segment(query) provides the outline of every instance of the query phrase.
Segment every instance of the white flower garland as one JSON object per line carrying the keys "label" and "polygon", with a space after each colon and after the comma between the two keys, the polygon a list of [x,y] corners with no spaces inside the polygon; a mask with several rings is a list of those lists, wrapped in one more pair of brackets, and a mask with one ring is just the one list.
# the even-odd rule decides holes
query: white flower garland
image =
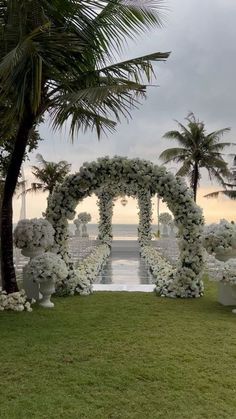
{"label": "white flower garland", "polygon": [[0,311],[8,310],[20,312],[22,311],[26,311],[30,312],[32,311],[31,304],[27,299],[26,295],[24,290],[20,290],[19,292],[15,292],[10,294],[8,294],[0,288]]}
{"label": "white flower garland", "polygon": [[92,285],[103,266],[106,260],[110,253],[110,248],[107,244],[103,244],[94,248],[94,250],[86,258],[79,262],[77,267],[74,273],[70,277],[65,280],[56,280],[56,295],[60,296],[77,294],[86,295],[92,293]]}
{"label": "white flower garland", "polygon": [[150,191],[145,191],[141,190],[138,194],[139,216],[138,238],[139,240],[140,245],[143,246],[147,244],[151,241],[152,235],[151,229],[152,213],[152,208],[151,195]]}
{"label": "white flower garland", "polygon": [[99,209],[99,214],[100,218],[99,219],[98,230],[99,232],[98,239],[101,243],[108,244],[110,247],[112,240],[113,237],[112,232],[112,220],[114,203],[113,198],[113,194],[112,194],[108,192],[101,192],[97,194],[98,198],[97,204]]}
{"label": "white flower garland", "polygon": [[[118,194],[125,193],[138,197],[143,193],[143,199],[147,199],[145,194],[150,193],[150,197],[157,193],[167,204],[175,219],[181,237],[180,244],[180,259],[172,280],[164,285],[161,294],[172,297],[197,297],[203,293],[203,285],[201,279],[203,264],[203,252],[201,238],[203,219],[201,209],[193,202],[192,193],[187,187],[183,180],[167,172],[166,168],[157,166],[148,161],[137,159],[128,159],[124,157],[105,157],[99,159],[95,162],[85,163],[77,174],[68,176],[62,185],[58,185],[50,198],[46,216],[55,229],[55,245],[54,250],[62,256],[66,263],[70,263],[67,247],[68,228],[68,220],[73,219],[75,215],[75,208],[80,201],[103,188],[103,191],[112,191],[114,197],[114,190]],[[148,238],[148,217],[150,220],[150,212],[147,208],[147,216],[141,217],[140,234]],[[110,209],[108,209],[108,221],[106,226],[103,222],[103,229],[107,232],[107,227],[110,222]],[[76,271],[72,266],[69,274],[72,278]],[[140,211],[143,215],[142,202],[139,198]],[[143,243],[141,238],[141,245],[146,245],[148,240],[145,239]],[[107,213],[104,208],[104,219]]]}
{"label": "white flower garland", "polygon": [[34,250],[36,248],[42,248],[46,250],[52,246],[54,242],[54,235],[55,231],[52,226],[47,220],[41,218],[39,219],[35,218],[33,219],[28,219],[20,220],[17,225],[14,231],[14,242],[15,246],[21,249],[25,249],[26,248],[30,250]]}
{"label": "white flower garland", "polygon": [[155,279],[156,287],[156,291],[161,294],[161,292],[162,288],[168,284],[172,279],[173,274],[174,270],[173,266],[162,256],[160,254],[156,249],[149,245],[145,246],[141,249],[141,255],[145,260],[152,274]]}
{"label": "white flower garland", "polygon": [[[151,246],[144,246],[141,250],[141,254],[144,258],[152,273],[152,274],[156,280],[156,292],[162,296],[166,296],[166,289],[171,288],[173,291],[173,286],[176,285],[174,292],[169,293],[168,296],[174,298],[178,297],[182,298],[186,298],[186,284],[181,288],[179,283],[176,283],[174,280],[176,274],[176,270],[156,249]],[[188,297],[193,297],[197,298],[203,295],[203,283],[200,277],[199,280],[199,284],[196,284],[196,277],[194,281],[193,281],[190,275],[188,294]],[[198,288],[202,292],[197,293]],[[191,269],[188,274],[191,275]],[[188,272],[186,269],[186,275]]]}

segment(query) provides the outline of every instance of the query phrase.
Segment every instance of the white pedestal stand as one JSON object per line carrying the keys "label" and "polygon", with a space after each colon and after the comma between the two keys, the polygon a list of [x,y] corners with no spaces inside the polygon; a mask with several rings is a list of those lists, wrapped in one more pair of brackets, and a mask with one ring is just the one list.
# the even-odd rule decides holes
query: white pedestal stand
{"label": "white pedestal stand", "polygon": [[[42,296],[39,290],[39,284],[31,281],[25,274],[25,266],[23,269],[23,287],[26,293],[27,298],[30,299],[40,300]],[[29,258],[31,259],[44,253],[45,252],[44,248],[42,248],[28,249],[26,248],[21,250],[22,254],[27,257],[31,257]]]}
{"label": "white pedestal stand", "polygon": [[[218,300],[222,305],[229,306],[236,305],[236,285],[232,285],[228,283],[220,282],[218,284]],[[219,252],[216,252],[215,257],[219,260],[225,262],[236,257],[236,248],[231,249]],[[236,309],[232,309],[232,313],[236,314]]]}

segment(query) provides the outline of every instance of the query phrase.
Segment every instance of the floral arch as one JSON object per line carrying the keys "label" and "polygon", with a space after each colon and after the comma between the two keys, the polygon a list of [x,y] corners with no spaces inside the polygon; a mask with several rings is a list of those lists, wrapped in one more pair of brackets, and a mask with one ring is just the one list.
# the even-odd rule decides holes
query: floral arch
{"label": "floral arch", "polygon": [[79,172],[68,176],[62,185],[57,187],[48,202],[47,217],[55,229],[55,252],[59,253],[65,261],[70,269],[69,282],[77,275],[75,267],[71,263],[67,249],[68,229],[68,220],[72,220],[75,216],[75,209],[80,201],[94,193],[98,196],[98,200],[100,216],[99,231],[99,238],[102,243],[110,244],[112,239],[111,221],[114,197],[122,193],[138,198],[139,208],[139,240],[142,251],[149,246],[151,239],[151,232],[150,228],[151,218],[151,197],[157,194],[165,201],[173,214],[180,233],[180,258],[175,269],[168,276],[168,280],[160,282],[158,290],[161,295],[172,297],[200,297],[203,293],[203,284],[201,278],[203,262],[203,254],[201,242],[201,236],[203,221],[201,210],[193,201],[191,192],[181,178],[176,177],[163,166],[159,167],[148,161],[137,159],[130,159],[122,157],[104,157],[90,163],[84,163]]}

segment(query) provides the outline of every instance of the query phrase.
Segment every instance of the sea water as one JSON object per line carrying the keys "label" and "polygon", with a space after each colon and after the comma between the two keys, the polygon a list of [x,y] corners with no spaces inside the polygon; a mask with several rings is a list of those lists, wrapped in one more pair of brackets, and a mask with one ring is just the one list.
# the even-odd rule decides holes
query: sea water
{"label": "sea water", "polygon": [[[136,240],[138,236],[138,224],[112,224],[112,228],[113,238],[115,240]],[[97,237],[98,233],[98,224],[94,224],[90,223],[88,224],[87,225],[87,230],[90,238],[92,239]],[[74,234],[75,230],[75,225],[71,223],[70,222],[69,227],[71,234]],[[153,233],[157,231],[157,225],[152,225],[152,231]]]}

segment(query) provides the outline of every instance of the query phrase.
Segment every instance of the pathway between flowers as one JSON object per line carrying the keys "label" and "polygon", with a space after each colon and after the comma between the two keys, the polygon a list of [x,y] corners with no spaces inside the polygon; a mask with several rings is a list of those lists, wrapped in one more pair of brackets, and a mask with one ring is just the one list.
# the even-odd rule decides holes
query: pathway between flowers
{"label": "pathway between flowers", "polygon": [[140,256],[140,249],[137,241],[129,240],[116,240],[112,242],[112,248],[110,256],[107,262],[93,287],[94,291],[130,291],[153,292],[155,286],[153,283],[153,278],[148,269],[144,261]]}

